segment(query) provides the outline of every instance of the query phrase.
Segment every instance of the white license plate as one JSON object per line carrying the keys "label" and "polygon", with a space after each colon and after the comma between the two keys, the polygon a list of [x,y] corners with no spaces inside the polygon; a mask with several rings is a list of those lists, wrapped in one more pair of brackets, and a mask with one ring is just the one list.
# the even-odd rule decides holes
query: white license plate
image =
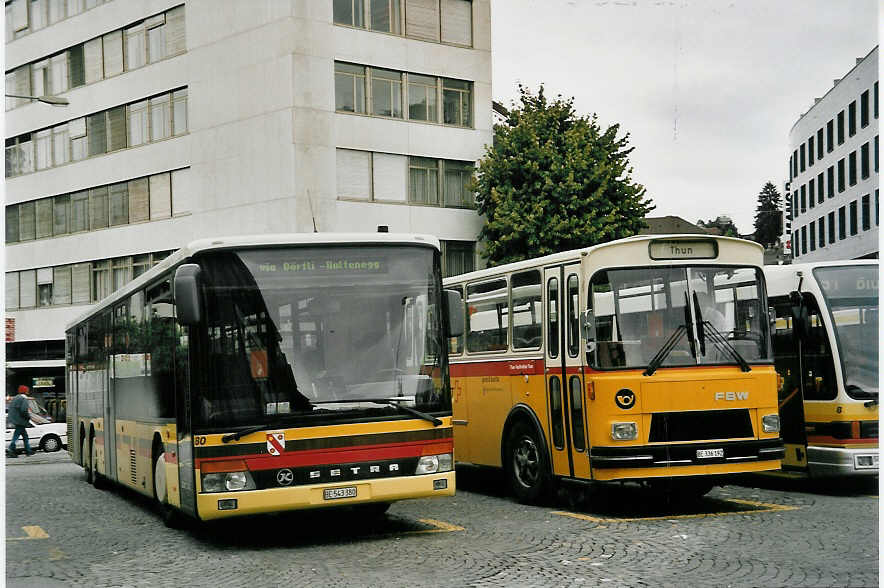
{"label": "white license plate", "polygon": [[357,495],[357,491],[356,487],[344,487],[340,488],[336,488],[324,489],[323,494],[325,500],[329,500],[356,497]]}
{"label": "white license plate", "polygon": [[705,449],[697,450],[697,458],[724,458],[724,453],[723,448],[716,448],[714,449]]}

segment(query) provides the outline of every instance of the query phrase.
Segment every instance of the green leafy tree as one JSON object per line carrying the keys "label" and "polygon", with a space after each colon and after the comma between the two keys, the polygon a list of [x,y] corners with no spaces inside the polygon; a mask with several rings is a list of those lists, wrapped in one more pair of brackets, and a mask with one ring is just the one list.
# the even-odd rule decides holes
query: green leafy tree
{"label": "green leafy tree", "polygon": [[739,237],[740,235],[736,226],[729,217],[722,215],[713,220],[698,220],[696,224],[701,227],[709,229],[717,229],[719,235],[733,237]]}
{"label": "green leafy tree", "polygon": [[754,223],[754,236],[753,240],[767,247],[774,245],[780,237],[782,224],[782,198],[774,184],[768,181],[762,188],[759,194]]}
{"label": "green leafy tree", "polygon": [[547,100],[542,84],[536,94],[519,85],[520,103],[508,112],[505,123],[494,126],[494,142],[479,164],[478,177],[474,184],[478,211],[485,217],[486,223],[479,236],[490,266],[601,243],[633,235],[645,226],[643,219],[654,207],[645,197],[645,187],[632,181],[628,157],[634,148],[628,146],[629,133],[618,139],[619,124],[601,130],[596,117],[577,116],[572,99]]}

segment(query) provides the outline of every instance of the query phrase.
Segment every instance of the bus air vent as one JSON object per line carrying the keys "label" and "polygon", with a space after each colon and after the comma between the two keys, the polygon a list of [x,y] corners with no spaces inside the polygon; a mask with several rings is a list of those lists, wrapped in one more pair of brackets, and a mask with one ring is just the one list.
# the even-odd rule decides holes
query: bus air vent
{"label": "bus air vent", "polygon": [[711,439],[730,439],[754,437],[752,425],[748,409],[733,409],[731,410],[696,411],[657,413],[652,415],[649,437],[649,442],[697,441]]}
{"label": "bus air vent", "polygon": [[130,478],[132,485],[137,485],[136,457],[136,452],[134,449],[130,449]]}

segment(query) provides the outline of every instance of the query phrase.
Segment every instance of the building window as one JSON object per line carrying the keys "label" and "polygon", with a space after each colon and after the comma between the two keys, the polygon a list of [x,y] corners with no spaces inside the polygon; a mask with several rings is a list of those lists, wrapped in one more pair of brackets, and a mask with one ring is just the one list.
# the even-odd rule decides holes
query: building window
{"label": "building window", "polygon": [[821,127],[817,132],[816,145],[817,143],[817,159],[822,159],[824,155],[823,129]]}
{"label": "building window", "polygon": [[839,236],[839,240],[842,240],[846,238],[846,208],[843,206],[838,209]]}
{"label": "building window", "polygon": [[829,244],[835,243],[835,212],[833,211],[828,213],[828,220],[827,224],[828,228],[828,240]]}
{"label": "building window", "polygon": [[837,118],[837,125],[838,145],[844,144],[845,138],[845,111],[843,110],[838,113]]}
{"label": "building window", "polygon": [[364,0],[334,0],[333,5],[333,19],[335,24],[339,24],[363,28],[365,27],[364,14],[365,9]]}
{"label": "building window", "polygon": [[124,52],[126,69],[131,70],[139,68],[147,64],[146,53],[145,27],[143,22],[127,28],[124,31]]}
{"label": "building window", "polygon": [[472,3],[468,0],[441,0],[441,42],[465,46],[472,46]]}
{"label": "building window", "polygon": [[792,201],[793,199],[793,208],[795,213],[794,216],[796,219],[800,212],[798,196],[798,192],[797,190],[793,192]]}
{"label": "building window", "polygon": [[834,125],[833,120],[829,120],[827,124],[827,152],[831,153],[834,148]]}
{"label": "building window", "polygon": [[870,194],[865,194],[867,195],[862,196],[861,203],[862,225],[862,230],[865,231],[870,230],[871,226],[870,201]]}
{"label": "building window", "polygon": [[838,193],[844,192],[845,188],[846,177],[845,172],[845,159],[843,158],[838,161]]}
{"label": "building window", "polygon": [[806,202],[806,185],[802,185],[800,188],[800,208],[801,214],[805,213],[807,209]]}
{"label": "building window", "polygon": [[814,208],[815,204],[815,180],[810,178],[808,186],[808,190],[809,208]]}
{"label": "building window", "polygon": [[371,153],[372,189],[372,198],[377,201],[400,202],[406,202],[408,191],[408,160],[407,156],[382,153]]}
{"label": "building window", "polygon": [[806,225],[801,228],[801,253],[806,255],[807,251],[807,227]]}
{"label": "building window", "polygon": [[365,86],[366,76],[364,67],[345,63],[335,62],[335,84],[336,110],[340,111],[358,113],[365,113]]}
{"label": "building window", "polygon": [[475,270],[475,242],[467,241],[442,241],[442,271],[444,277],[454,276],[473,271]]}
{"label": "building window", "polygon": [[876,81],[873,88],[873,115],[876,120],[878,117],[878,82]]}
{"label": "building window", "polygon": [[810,251],[815,251],[816,247],[816,226],[814,221],[811,221],[809,228],[809,240],[810,238],[809,247]]}
{"label": "building window", "polygon": [[817,183],[818,203],[822,204],[825,199],[825,192],[824,177],[823,173],[817,174]]}
{"label": "building window", "polygon": [[818,232],[818,243],[820,248],[823,248],[825,245],[825,232],[824,221],[825,217],[820,217],[817,222]]}
{"label": "building window", "polygon": [[440,41],[440,13],[439,0],[406,0],[406,8],[405,12],[406,24],[406,35],[414,38],[431,41]]}
{"label": "building window", "polygon": [[850,235],[852,236],[858,234],[857,201],[852,201],[849,206],[850,206]]}
{"label": "building window", "polygon": [[796,149],[793,153],[791,160],[792,164],[791,169],[791,177],[794,178],[798,176],[798,152]]}
{"label": "building window", "polygon": [[815,153],[814,148],[814,136],[809,137],[807,142],[807,146],[808,166],[813,166]]}
{"label": "building window", "polygon": [[371,152],[343,149],[336,149],[336,156],[337,197],[341,198],[365,200],[371,199]]}
{"label": "building window", "polygon": [[443,79],[443,123],[453,125],[467,127],[471,127],[472,99],[472,83],[465,81],[449,79]]}
{"label": "building window", "polygon": [[27,133],[16,137],[6,139],[6,150],[5,154],[6,160],[6,176],[10,177],[19,175],[29,173],[34,171],[34,145],[31,139],[31,134]]}
{"label": "building window", "polygon": [[856,185],[857,181],[857,154],[855,150],[849,154],[848,159],[848,175],[849,185],[852,186]]}
{"label": "building window", "polygon": [[861,178],[865,179],[869,178],[870,174],[870,154],[869,143],[867,142],[861,146],[860,164]]}
{"label": "building window", "polygon": [[127,107],[128,123],[128,135],[129,146],[137,146],[149,142],[149,123],[147,99],[139,102],[132,104]]}
{"label": "building window", "polygon": [[434,159],[419,157],[409,157],[409,202],[415,203],[439,205],[438,188],[439,179],[438,174],[438,161]]}
{"label": "building window", "polygon": [[799,170],[800,172],[804,172],[806,167],[805,164],[806,159],[805,156],[805,146],[803,142],[799,149],[799,163],[800,161]]}
{"label": "building window", "polygon": [[848,110],[848,133],[850,137],[854,136],[856,133],[856,111],[857,105],[856,101],[852,101],[849,105]]}
{"label": "building window", "polygon": [[879,191],[877,188],[875,191],[875,225],[879,227]]}
{"label": "building window", "polygon": [[864,128],[869,125],[869,91],[867,90],[862,93],[860,99],[860,124],[862,128]]}
{"label": "building window", "polygon": [[161,140],[172,136],[171,106],[169,93],[148,100],[149,115],[150,121],[150,133],[152,141]]}
{"label": "building window", "polygon": [[443,161],[444,176],[443,191],[443,197],[444,205],[450,207],[462,207],[473,208],[475,205],[474,198],[474,194],[470,189],[470,184],[475,168],[471,162]]}
{"label": "building window", "polygon": [[437,95],[438,91],[437,82],[437,78],[412,74],[408,74],[408,95],[409,119],[437,122]]}
{"label": "building window", "polygon": [[36,216],[35,212],[36,208],[34,202],[27,202],[19,204],[19,241],[35,240],[36,230]]}
{"label": "building window", "polygon": [[393,71],[375,68],[370,68],[372,114],[376,116],[403,118],[402,107],[402,74]]}
{"label": "building window", "polygon": [[835,194],[834,170],[834,166],[830,166],[827,170],[827,183],[828,197],[833,198]]}
{"label": "building window", "polygon": [[393,34],[400,34],[400,21],[401,17],[400,4],[400,0],[370,0],[369,14],[370,18],[369,22],[371,30],[385,32]]}

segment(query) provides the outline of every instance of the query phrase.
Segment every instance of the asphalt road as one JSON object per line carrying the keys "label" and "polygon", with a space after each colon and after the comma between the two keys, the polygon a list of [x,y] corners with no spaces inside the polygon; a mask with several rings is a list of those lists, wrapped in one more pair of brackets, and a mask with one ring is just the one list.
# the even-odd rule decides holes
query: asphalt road
{"label": "asphalt road", "polygon": [[82,470],[61,453],[6,460],[6,582],[8,586],[501,586],[878,586],[878,483],[823,486],[805,481],[754,478],[716,489],[693,507],[661,506],[646,493],[617,487],[591,497],[587,504],[575,504],[563,497],[546,507],[522,506],[505,496],[503,479],[495,472],[467,468],[458,470],[458,494],[454,498],[397,502],[383,519],[367,519],[349,511],[317,511],[237,520],[179,530],[166,529],[148,501],[124,489],[96,490],[84,481]]}

